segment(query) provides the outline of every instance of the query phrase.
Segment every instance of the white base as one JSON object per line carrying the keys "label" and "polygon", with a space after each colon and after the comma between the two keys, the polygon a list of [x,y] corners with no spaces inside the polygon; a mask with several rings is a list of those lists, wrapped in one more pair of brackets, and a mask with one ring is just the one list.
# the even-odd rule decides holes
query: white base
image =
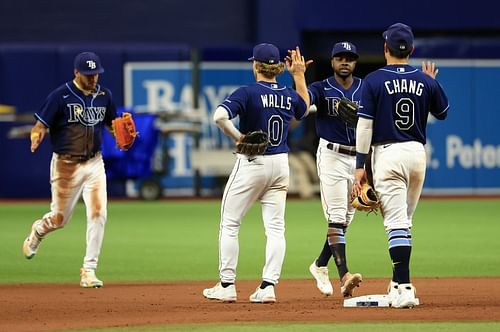
{"label": "white base", "polygon": [[[368,295],[351,298],[344,300],[344,307],[390,307],[388,295],[386,294],[377,294],[373,295]],[[416,305],[419,305],[419,300],[417,297],[416,301]]]}

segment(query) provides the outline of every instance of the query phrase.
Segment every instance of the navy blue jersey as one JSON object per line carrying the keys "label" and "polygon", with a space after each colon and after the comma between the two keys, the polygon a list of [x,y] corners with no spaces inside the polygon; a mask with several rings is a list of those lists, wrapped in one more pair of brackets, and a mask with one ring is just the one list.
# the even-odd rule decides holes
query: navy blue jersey
{"label": "navy blue jersey", "polygon": [[426,144],[426,125],[429,112],[439,119],[445,119],[449,108],[448,99],[440,84],[428,75],[409,65],[389,65],[367,75],[363,82],[361,106],[357,113],[360,117],[374,119],[372,145],[381,144],[391,142],[417,141]]}
{"label": "navy blue jersey", "polygon": [[261,130],[268,133],[270,144],[265,153],[267,155],[281,153],[285,153],[289,151],[287,140],[290,123],[293,117],[299,120],[303,117],[307,110],[305,102],[294,90],[278,84],[260,81],[251,85],[239,88],[235,91],[220,105],[228,110],[230,120],[239,115],[239,130],[244,134],[252,131]]}
{"label": "navy blue jersey", "polygon": [[97,85],[95,93],[85,96],[82,91],[77,88],[73,82],[67,82],[59,87],[50,94],[42,106],[39,112],[35,113],[35,117],[47,127],[50,129],[50,137],[53,151],[59,154],[68,154],[76,156],[89,156],[101,150],[102,130],[105,125],[111,126],[112,121],[117,115],[115,106],[112,100],[111,92],[107,89]]}
{"label": "navy blue jersey", "polygon": [[331,77],[322,81],[315,82],[308,86],[309,93],[311,100],[311,105],[315,104],[317,108],[316,121],[316,131],[318,136],[328,141],[345,145],[355,146],[355,128],[348,125],[342,120],[338,116],[336,109],[336,105],[340,100],[344,96],[359,104],[361,97],[361,87],[362,83],[361,78],[353,77],[353,83],[350,88],[346,90],[336,81],[334,77]]}

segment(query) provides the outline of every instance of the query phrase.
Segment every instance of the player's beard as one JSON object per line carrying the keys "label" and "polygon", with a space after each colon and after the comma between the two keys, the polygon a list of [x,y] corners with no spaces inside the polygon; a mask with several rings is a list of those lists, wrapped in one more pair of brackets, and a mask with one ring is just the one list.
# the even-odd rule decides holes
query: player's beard
{"label": "player's beard", "polygon": [[85,77],[81,77],[81,78],[79,81],[80,86],[85,90],[90,91],[94,91],[96,87],[98,79],[98,77],[93,78],[95,77],[83,76]]}
{"label": "player's beard", "polygon": [[339,70],[335,70],[335,74],[343,79],[345,79],[352,75],[352,70],[348,69],[350,68],[345,68],[345,70],[341,70],[341,68],[337,69]]}

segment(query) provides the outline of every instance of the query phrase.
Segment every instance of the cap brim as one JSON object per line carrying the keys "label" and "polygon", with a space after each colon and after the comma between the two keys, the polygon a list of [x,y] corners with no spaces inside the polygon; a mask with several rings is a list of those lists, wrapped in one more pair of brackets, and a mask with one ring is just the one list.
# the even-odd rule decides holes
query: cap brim
{"label": "cap brim", "polygon": [[249,58],[248,57],[248,61],[254,61],[255,59],[253,56]]}
{"label": "cap brim", "polygon": [[102,67],[101,69],[89,70],[79,71],[81,74],[88,75],[102,74],[104,71],[104,70]]}
{"label": "cap brim", "polygon": [[357,59],[359,58],[359,55],[356,53],[344,51],[340,52],[339,52],[332,55],[332,59],[333,57],[337,57],[341,54],[349,54],[353,56]]}

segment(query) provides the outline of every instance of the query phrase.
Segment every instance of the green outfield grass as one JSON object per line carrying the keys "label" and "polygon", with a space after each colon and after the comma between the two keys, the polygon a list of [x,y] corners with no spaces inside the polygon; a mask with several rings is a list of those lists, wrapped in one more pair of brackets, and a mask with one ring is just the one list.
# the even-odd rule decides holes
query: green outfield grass
{"label": "green outfield grass", "polygon": [[[169,200],[155,202],[129,201],[110,202],[106,232],[99,268],[99,277],[108,282],[183,280],[217,280],[219,215],[220,201],[179,201]],[[499,200],[422,200],[414,217],[412,273],[414,277],[500,276],[500,242],[497,237],[500,232]],[[78,282],[78,273],[84,254],[85,230],[84,206],[79,204],[71,221],[65,228],[48,235],[34,260],[26,260],[21,252],[22,242],[29,232],[32,222],[48,211],[48,203],[0,203],[0,258],[0,283]],[[325,238],[326,227],[319,200],[302,200],[290,199],[287,204],[286,224],[287,250],[282,278],[309,278],[307,267],[318,254]],[[389,277],[391,273],[385,234],[380,216],[358,213],[347,235],[350,270],[362,272],[365,277]],[[238,279],[260,279],[264,256],[264,234],[259,205],[255,205],[244,220],[240,235],[240,260],[238,270]]]}
{"label": "green outfield grass", "polygon": [[330,331],[335,330],[353,332],[398,332],[402,331],[409,332],[434,331],[445,332],[468,332],[473,330],[475,332],[498,331],[500,328],[500,322],[467,322],[449,323],[437,322],[415,323],[409,322],[407,323],[338,323],[318,324],[314,323],[300,324],[296,323],[292,324],[286,324],[282,323],[278,324],[227,324],[179,325],[118,328],[83,330],[76,330],[80,331],[113,332],[166,332],[177,331],[181,332],[185,331],[222,332],[226,331],[243,332],[263,331],[276,332],[305,332]]}

